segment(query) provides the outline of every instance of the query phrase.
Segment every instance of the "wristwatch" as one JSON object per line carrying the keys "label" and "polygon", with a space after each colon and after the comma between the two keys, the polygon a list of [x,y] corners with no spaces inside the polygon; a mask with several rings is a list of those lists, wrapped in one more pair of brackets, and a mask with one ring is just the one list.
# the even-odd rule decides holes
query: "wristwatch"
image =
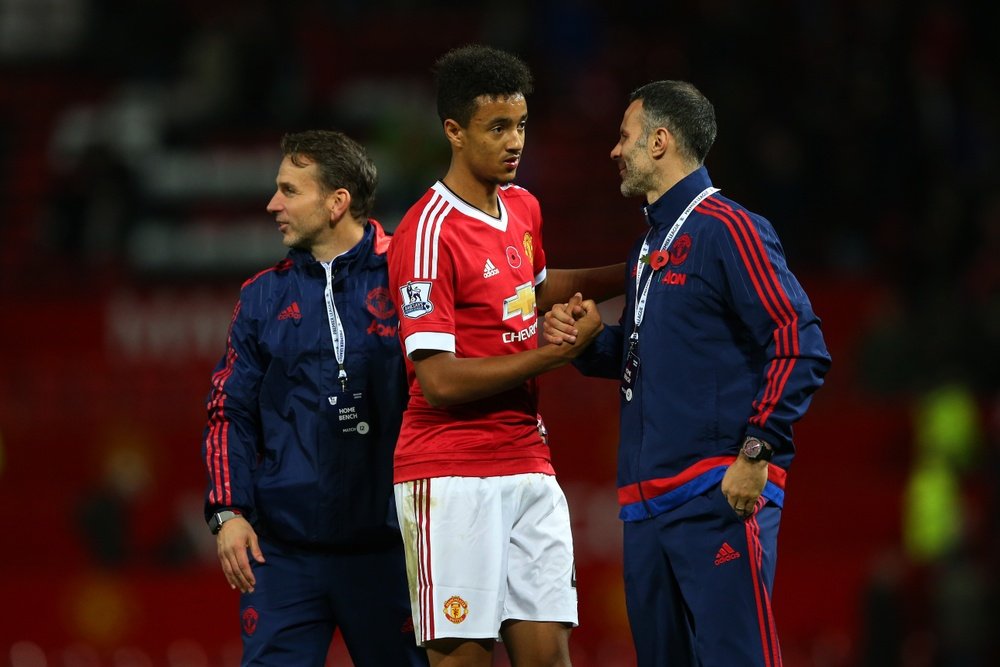
{"label": "wristwatch", "polygon": [[745,438],[740,451],[748,460],[755,461],[761,460],[766,461],[770,461],[773,456],[773,448],[764,441],[752,436],[749,436]]}
{"label": "wristwatch", "polygon": [[241,511],[236,509],[229,510],[224,510],[217,512],[211,516],[208,522],[208,526],[212,534],[215,535],[221,530],[222,524],[231,519],[242,515]]}

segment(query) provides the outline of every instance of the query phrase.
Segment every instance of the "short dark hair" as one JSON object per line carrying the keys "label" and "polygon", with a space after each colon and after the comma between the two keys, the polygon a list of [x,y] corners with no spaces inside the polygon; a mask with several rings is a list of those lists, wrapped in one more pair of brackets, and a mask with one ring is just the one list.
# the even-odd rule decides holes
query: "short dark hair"
{"label": "short dark hair", "polygon": [[648,83],[634,90],[629,97],[630,103],[636,100],[642,100],[644,137],[657,127],[666,127],[677,140],[681,154],[702,165],[717,135],[717,126],[714,108],[710,101],[692,84],[684,81],[663,80]]}
{"label": "short dark hair", "polygon": [[341,188],[346,188],[351,195],[350,211],[355,218],[362,221],[367,220],[373,210],[377,180],[377,169],[368,156],[364,147],[339,131],[325,130],[310,130],[301,132],[285,134],[281,141],[281,150],[296,166],[303,167],[307,164],[303,158],[317,165],[319,173],[319,184],[328,192]]}
{"label": "short dark hair", "polygon": [[437,84],[437,104],[438,114],[442,122],[450,118],[459,123],[463,128],[467,126],[475,110],[478,96],[486,96],[491,98],[512,96],[519,94],[526,96],[533,91],[533,76],[526,64],[518,57],[505,51],[482,45],[469,45],[451,50],[437,60],[434,70]]}

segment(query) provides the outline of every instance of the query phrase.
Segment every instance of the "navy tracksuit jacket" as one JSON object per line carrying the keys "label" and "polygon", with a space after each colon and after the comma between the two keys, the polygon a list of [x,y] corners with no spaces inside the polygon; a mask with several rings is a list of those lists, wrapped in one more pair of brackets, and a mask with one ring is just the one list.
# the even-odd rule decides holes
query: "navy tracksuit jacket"
{"label": "navy tracksuit jacket", "polygon": [[[794,456],[792,424],[802,416],[831,363],[817,319],[800,284],[788,269],[778,238],[769,222],[716,193],[701,203],[687,219],[670,249],[670,261],[653,275],[640,333],[639,349],[640,365],[632,401],[619,400],[621,409],[617,483],[621,518],[627,522],[644,519],[675,507],[718,483],[737,453],[745,435],[756,435],[776,448],[764,497],[782,506],[785,473]],[[607,327],[575,364],[584,374],[621,379],[636,303],[635,279],[642,240],[638,240],[630,254],[626,305],[619,325]],[[684,207],[711,182],[703,167],[678,183],[647,209],[649,248],[656,250]],[[650,267],[643,265],[643,278],[650,276]]]}
{"label": "navy tracksuit jacket", "polygon": [[390,240],[376,221],[370,219],[360,244],[332,261],[332,297],[344,331],[346,390],[342,387],[325,296],[328,272],[310,253],[292,249],[285,260],[245,282],[232,319],[225,354],[213,374],[202,453],[208,476],[205,518],[223,508],[239,508],[258,534],[266,563],[251,562],[256,580],[255,591],[240,596],[244,665],[324,665],[334,632],[339,629],[356,666],[427,665],[426,654],[415,645],[403,551],[392,491],[393,452],[407,398],[405,367],[397,335],[398,319],[388,291],[386,256]]}
{"label": "navy tracksuit jacket", "polygon": [[205,508],[206,517],[223,508],[240,508],[260,536],[306,547],[365,546],[399,541],[399,532],[392,497],[392,456],[407,396],[404,365],[397,335],[398,320],[388,292],[385,258],[390,237],[372,220],[360,245],[334,261],[333,297],[345,330],[348,389],[364,392],[371,409],[368,434],[340,436],[338,416],[328,400],[341,390],[324,294],[326,270],[308,252],[292,249],[285,260],[244,282],[229,331],[226,352],[213,375],[202,451],[209,479]]}
{"label": "navy tracksuit jacket", "polygon": [[[792,424],[802,416],[831,363],[817,318],[802,288],[788,268],[776,233],[766,220],[714,192],[696,206],[676,234],[665,261],[641,267],[639,290],[651,275],[637,346],[639,366],[632,379],[630,401],[622,391],[618,464],[618,496],[624,527],[624,572],[627,608],[639,666],[681,665],[704,667],[780,667],[781,655],[770,603],[786,471],[794,456]],[[720,483],[746,435],[758,436],[776,448],[761,499],[749,519],[738,517],[720,492]],[[626,307],[619,325],[607,327],[575,364],[586,374],[622,379],[637,303],[637,275],[643,243],[640,238],[630,254]],[[712,183],[703,167],[688,175],[647,208],[649,260],[685,208]]]}

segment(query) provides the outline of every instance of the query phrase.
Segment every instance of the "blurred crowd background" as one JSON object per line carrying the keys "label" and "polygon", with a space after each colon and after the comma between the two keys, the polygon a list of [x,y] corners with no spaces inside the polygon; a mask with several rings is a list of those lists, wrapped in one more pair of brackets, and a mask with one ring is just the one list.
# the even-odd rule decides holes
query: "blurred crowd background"
{"label": "blurred crowd background", "polygon": [[[519,181],[542,201],[550,266],[575,267],[619,261],[643,228],[640,201],[622,200],[609,156],[630,89],[659,77],[691,80],[714,102],[721,131],[706,165],[722,192],[772,220],[823,324],[835,366],[796,433],[799,455],[790,473],[774,602],[787,667],[973,667],[998,664],[1000,489],[1000,63],[994,45],[1000,4],[956,0],[701,0],[697,2],[519,0],[497,3],[397,0],[0,0],[0,572],[0,664],[12,667],[228,667],[239,663],[237,596],[225,585],[200,511],[204,480],[199,453],[205,398],[241,281],[285,254],[267,212],[284,131],[338,127],[366,144],[381,173],[376,216],[388,229],[446,168],[448,155],[434,108],[430,65],[447,49],[470,42],[485,42],[521,54],[537,75]],[[622,596],[614,484],[616,388],[565,369],[543,379],[543,404],[556,463],[574,515],[582,616],[571,643],[577,667],[633,665]],[[330,665],[349,664],[341,646],[333,646]],[[615,320],[622,303],[604,305]]]}

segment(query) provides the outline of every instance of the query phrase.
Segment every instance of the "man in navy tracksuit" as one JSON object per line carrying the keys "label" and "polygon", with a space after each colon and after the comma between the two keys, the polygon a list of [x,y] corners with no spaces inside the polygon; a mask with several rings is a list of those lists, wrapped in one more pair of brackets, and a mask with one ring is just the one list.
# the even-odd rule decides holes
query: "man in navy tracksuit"
{"label": "man in navy tracksuit", "polygon": [[290,251],[286,259],[244,282],[230,328],[225,353],[213,375],[202,452],[208,478],[205,515],[216,538],[221,567],[232,588],[239,589],[244,665],[323,665],[335,630],[340,629],[355,666],[427,665],[413,634],[403,551],[392,494],[392,456],[406,399],[405,371],[397,336],[398,319],[388,291],[386,256],[389,240],[371,214],[377,175],[363,148],[339,132],[311,131],[284,137],[276,192],[268,206]]}
{"label": "man in navy tracksuit", "polygon": [[[619,325],[607,327],[575,364],[586,374],[619,379],[621,416],[618,467],[618,494],[624,526],[624,568],[627,608],[640,666],[742,667],[782,664],[770,603],[786,471],[793,458],[792,424],[802,416],[831,363],[817,318],[802,288],[788,268],[775,232],[768,221],[718,194],[702,164],[717,134],[713,106],[697,89],[685,82],[659,81],[634,91],[611,156],[619,166],[623,196],[646,196],[647,234],[631,250],[626,305]],[[574,343],[572,321],[582,310],[579,297],[546,315],[546,339],[557,344]]]}

